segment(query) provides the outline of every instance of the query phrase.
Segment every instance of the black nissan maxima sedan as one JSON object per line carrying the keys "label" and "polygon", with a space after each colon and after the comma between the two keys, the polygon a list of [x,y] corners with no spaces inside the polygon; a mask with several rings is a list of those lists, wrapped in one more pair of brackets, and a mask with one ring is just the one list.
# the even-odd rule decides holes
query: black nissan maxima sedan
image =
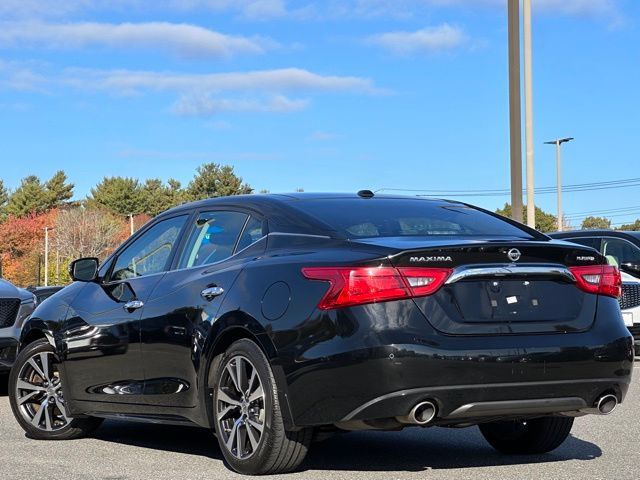
{"label": "black nissan maxima sedan", "polygon": [[476,426],[495,449],[507,453],[543,453],[557,448],[567,437],[576,416],[610,413],[626,396],[633,367],[632,339],[620,316],[620,274],[598,252],[585,246],[553,240],[543,234],[479,208],[452,201],[375,195],[365,190],[357,194],[250,195],[206,200],[177,207],[156,217],[115,251],[100,267],[96,258],[77,259],[70,269],[75,282],[38,307],[22,329],[19,354],[9,379],[11,404],[17,420],[31,438],[69,439],[88,434],[106,418],[201,426],[214,431],[229,467],[246,474],[279,473],[299,467],[316,432],[399,429],[408,426]]}

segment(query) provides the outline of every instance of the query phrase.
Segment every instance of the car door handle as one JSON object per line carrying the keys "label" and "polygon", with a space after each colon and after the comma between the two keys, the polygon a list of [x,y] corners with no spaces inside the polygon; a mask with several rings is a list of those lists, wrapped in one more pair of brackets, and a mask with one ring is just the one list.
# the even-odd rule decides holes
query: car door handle
{"label": "car door handle", "polygon": [[129,312],[131,312],[141,308],[144,306],[144,302],[140,300],[133,300],[124,304],[123,308]]}
{"label": "car door handle", "polygon": [[216,286],[212,286],[214,287],[209,287],[202,290],[201,295],[205,300],[210,301],[224,293],[224,289],[222,287]]}

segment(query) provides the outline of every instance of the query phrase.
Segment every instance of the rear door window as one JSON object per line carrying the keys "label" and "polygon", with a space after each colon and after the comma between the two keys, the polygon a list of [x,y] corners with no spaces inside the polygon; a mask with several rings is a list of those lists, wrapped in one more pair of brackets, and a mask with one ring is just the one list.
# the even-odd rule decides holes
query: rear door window
{"label": "rear door window", "polygon": [[216,263],[233,255],[235,247],[241,232],[248,218],[248,214],[232,211],[213,211],[200,213],[193,227],[177,268],[188,268]]}
{"label": "rear door window", "polygon": [[606,237],[602,239],[602,253],[611,265],[619,266],[624,263],[629,263],[640,264],[640,249],[628,241],[618,238]]}
{"label": "rear door window", "polygon": [[236,249],[238,252],[248,247],[259,240],[264,236],[263,227],[263,221],[254,217],[251,217],[246,224],[238,242]]}

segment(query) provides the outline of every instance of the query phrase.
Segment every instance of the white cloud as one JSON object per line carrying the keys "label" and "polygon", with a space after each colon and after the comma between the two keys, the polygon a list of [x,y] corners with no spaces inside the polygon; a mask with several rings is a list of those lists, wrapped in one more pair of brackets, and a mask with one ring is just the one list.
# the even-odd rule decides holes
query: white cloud
{"label": "white cloud", "polygon": [[[90,0],[0,0],[0,18],[62,18],[83,13],[100,11],[121,13],[140,12],[156,14],[170,12],[207,12],[222,13],[229,12],[250,20],[266,20],[280,17],[325,19],[345,16],[358,18],[379,17],[417,17],[434,8],[504,8],[507,0],[328,0],[321,2],[310,0],[191,0],[112,0],[106,1]],[[616,0],[533,0],[534,9],[542,13],[582,16],[591,16],[608,20],[621,18],[620,5]]]}
{"label": "white cloud", "polygon": [[344,76],[327,76],[296,68],[283,69],[209,74],[190,74],[163,72],[120,70],[100,70],[70,69],[65,72],[61,80],[67,86],[91,90],[103,90],[118,94],[131,94],[140,93],[146,90],[211,93],[225,91],[245,92],[256,91],[279,94],[285,91],[347,91],[372,94],[381,92],[369,78]]}
{"label": "white cloud", "polygon": [[335,133],[326,131],[313,131],[309,137],[312,140],[322,142],[329,141],[337,139],[339,135]]}
{"label": "white cloud", "polygon": [[432,53],[452,50],[461,46],[467,41],[466,35],[460,28],[452,26],[448,24],[444,24],[434,27],[429,27],[416,31],[409,32],[405,31],[389,32],[375,35],[368,38],[368,43],[380,46],[397,55],[406,55]]}
{"label": "white cloud", "polygon": [[302,94],[306,97],[324,93],[349,93],[374,95],[387,92],[376,87],[371,79],[360,77],[323,75],[297,68],[240,72],[201,74],[124,70],[97,70],[73,68],[54,73],[49,66],[39,65],[46,72],[46,76],[38,72],[38,64],[7,62],[0,61],[0,89],[29,90],[44,92],[56,92],[62,89],[103,92],[118,96],[139,95],[157,92],[174,94],[178,99],[170,110],[176,114],[190,116],[207,116],[222,112],[259,112],[282,113],[295,112],[307,108],[310,103],[309,98],[290,98],[291,93]]}
{"label": "white cloud", "polygon": [[261,53],[276,44],[273,40],[226,35],[194,25],[162,22],[110,24],[89,22],[83,23],[57,24],[37,22],[12,22],[0,24],[0,45],[22,47],[26,45],[43,46],[47,48],[78,48],[88,46],[105,46],[109,47],[163,49],[183,56],[228,57],[241,53]]}
{"label": "white cloud", "polygon": [[4,61],[0,59],[0,90],[4,89],[22,91],[45,92],[45,86],[48,82],[48,78],[34,70],[34,65],[28,62]]}
{"label": "white cloud", "polygon": [[183,116],[209,116],[225,112],[252,113],[258,112],[263,113],[286,113],[300,111],[306,108],[309,104],[309,100],[302,100],[290,99],[283,95],[276,95],[266,100],[244,99],[226,99],[214,98],[208,94],[200,95],[183,95],[172,108],[173,113]]}

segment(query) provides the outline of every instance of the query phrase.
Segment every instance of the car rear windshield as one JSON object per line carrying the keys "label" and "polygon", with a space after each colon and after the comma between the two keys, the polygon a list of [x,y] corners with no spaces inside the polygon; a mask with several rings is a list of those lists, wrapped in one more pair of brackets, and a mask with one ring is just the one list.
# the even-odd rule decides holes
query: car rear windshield
{"label": "car rear windshield", "polygon": [[347,238],[361,238],[407,236],[462,236],[485,237],[515,237],[527,239],[533,238],[531,234],[497,217],[471,207],[451,202],[435,201],[423,199],[384,199],[378,198],[368,199],[336,198],[327,199],[300,200],[295,206],[325,223]]}

